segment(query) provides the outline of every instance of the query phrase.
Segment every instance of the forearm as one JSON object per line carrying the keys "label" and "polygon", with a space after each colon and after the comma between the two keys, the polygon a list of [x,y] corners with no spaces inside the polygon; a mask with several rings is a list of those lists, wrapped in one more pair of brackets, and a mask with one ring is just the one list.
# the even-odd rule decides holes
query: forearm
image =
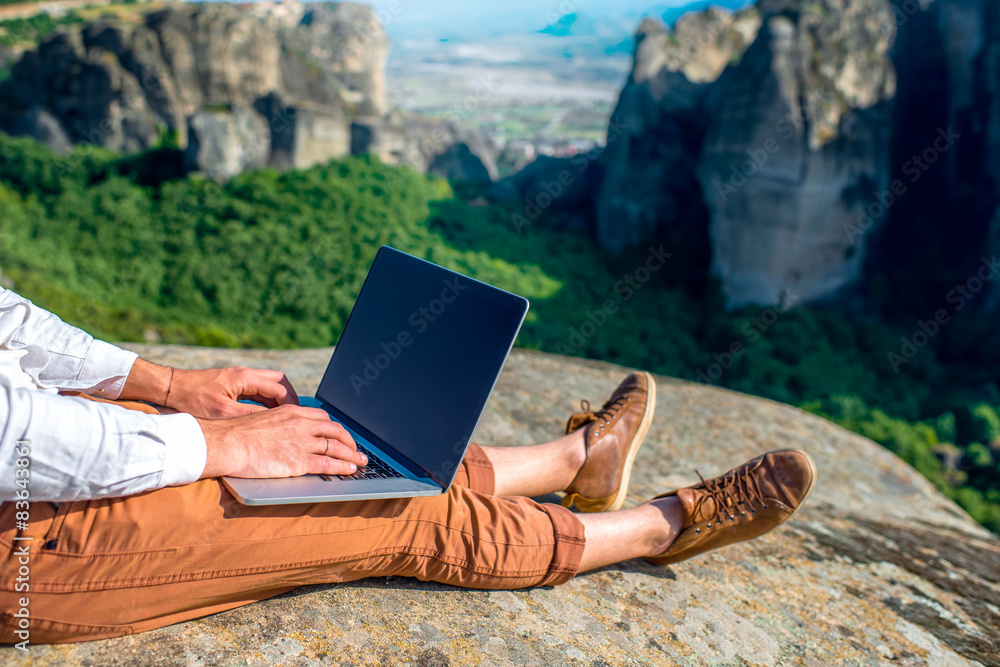
{"label": "forearm", "polygon": [[137,400],[164,406],[168,405],[169,394],[175,370],[169,367],[161,366],[137,357],[132,366],[119,398],[126,400]]}

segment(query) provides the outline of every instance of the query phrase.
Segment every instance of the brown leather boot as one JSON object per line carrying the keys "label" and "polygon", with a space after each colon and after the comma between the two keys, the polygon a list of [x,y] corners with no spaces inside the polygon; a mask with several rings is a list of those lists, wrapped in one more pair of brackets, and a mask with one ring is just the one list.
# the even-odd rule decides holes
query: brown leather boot
{"label": "brown leather boot", "polygon": [[761,536],[785,521],[799,509],[811,492],[816,474],[815,466],[808,454],[797,450],[779,450],[758,457],[716,478],[657,497],[677,496],[682,503],[686,516],[684,528],[666,552],[646,559],[655,564],[670,564],[682,561],[707,551]]}
{"label": "brown leather boot", "polygon": [[630,375],[621,383],[600,411],[592,412],[588,400],[581,401],[582,413],[572,415],[566,424],[567,435],[585,426],[586,460],[568,488],[561,504],[568,507],[574,504],[581,512],[600,512],[620,509],[627,494],[634,458],[649,429],[655,409],[655,381],[649,373],[639,372]]}

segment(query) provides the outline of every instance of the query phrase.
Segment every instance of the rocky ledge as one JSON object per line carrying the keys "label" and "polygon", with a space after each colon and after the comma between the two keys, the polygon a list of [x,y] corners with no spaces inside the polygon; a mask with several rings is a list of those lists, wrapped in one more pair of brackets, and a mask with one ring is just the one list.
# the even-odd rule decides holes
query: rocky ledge
{"label": "rocky ledge", "polygon": [[[10,665],[250,664],[261,665],[674,665],[994,665],[1000,663],[1000,541],[977,525],[908,466],[880,446],[794,408],[716,388],[660,377],[656,421],[635,465],[630,503],[696,480],[695,468],[708,477],[767,449],[800,447],[814,456],[821,474],[808,506],[785,527],[762,538],[671,567],[656,567],[639,560],[585,574],[561,587],[499,592],[470,591],[396,578],[308,588],[239,609],[136,636],[79,645],[35,646],[27,657],[8,647],[0,648],[0,662]],[[507,365],[476,437],[483,444],[519,446],[556,437],[580,397],[600,402],[627,370],[613,365],[516,350]],[[183,367],[242,365],[283,369],[301,393],[314,392],[329,355],[329,349],[284,352],[131,346],[151,360]]]}

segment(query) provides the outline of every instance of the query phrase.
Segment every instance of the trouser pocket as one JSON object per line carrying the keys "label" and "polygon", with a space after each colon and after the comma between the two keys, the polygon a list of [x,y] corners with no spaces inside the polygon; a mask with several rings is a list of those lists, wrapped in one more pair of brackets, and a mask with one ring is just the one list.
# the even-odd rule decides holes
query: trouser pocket
{"label": "trouser pocket", "polygon": [[71,503],[58,504],[47,502],[31,502],[26,507],[14,501],[0,503],[0,554],[7,557],[14,548],[27,545],[32,552],[42,549],[51,533],[53,539],[58,540],[59,530]]}
{"label": "trouser pocket", "polygon": [[53,503],[49,503],[56,512],[51,523],[43,538],[41,548],[45,550],[57,550],[60,544],[59,539],[66,517],[74,504],[75,503],[66,502],[59,504]]}

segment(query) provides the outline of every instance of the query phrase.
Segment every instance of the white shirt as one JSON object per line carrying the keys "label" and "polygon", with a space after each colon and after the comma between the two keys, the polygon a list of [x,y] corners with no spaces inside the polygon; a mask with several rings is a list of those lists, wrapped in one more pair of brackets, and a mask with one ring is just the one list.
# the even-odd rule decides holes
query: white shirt
{"label": "white shirt", "polygon": [[[165,486],[185,484],[199,479],[206,462],[206,443],[199,424],[190,414],[150,415],[104,403],[59,395],[57,390],[71,390],[108,399],[118,399],[137,355],[96,339],[10,291],[0,288],[0,501],[15,500],[17,491],[26,487],[30,501],[70,501],[129,495]],[[16,484],[16,477],[19,458],[27,458],[27,485]],[[26,446],[30,453],[25,457],[18,453]]]}

